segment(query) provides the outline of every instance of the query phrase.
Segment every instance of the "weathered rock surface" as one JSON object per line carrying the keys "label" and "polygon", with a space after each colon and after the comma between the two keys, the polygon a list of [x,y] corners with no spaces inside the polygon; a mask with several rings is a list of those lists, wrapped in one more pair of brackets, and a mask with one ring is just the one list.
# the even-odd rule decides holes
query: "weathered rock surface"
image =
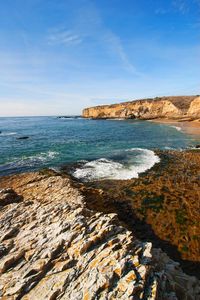
{"label": "weathered rock surface", "polygon": [[84,109],[82,115],[86,118],[95,118],[99,119],[112,118],[122,118],[145,119],[157,119],[157,118],[189,120],[198,119],[200,118],[200,96],[178,96],[176,97],[163,97],[152,99],[147,99],[121,103],[119,104],[98,106]]}
{"label": "weathered rock surface", "polygon": [[9,188],[5,189],[0,190],[0,207],[3,206],[5,206],[11,203],[20,202],[23,198],[16,193],[13,189]]}
{"label": "weathered rock surface", "polygon": [[169,150],[167,151],[155,151],[160,158],[161,162],[138,177],[130,180],[103,180],[87,183],[87,189],[84,184],[82,189],[87,199],[87,207],[91,209],[108,213],[117,213],[120,219],[124,221],[130,228],[136,232],[139,239],[150,240],[158,247],[162,247],[162,240],[164,251],[170,250],[167,252],[176,259],[178,255],[183,261],[184,267],[188,271],[187,260],[193,274],[199,273],[200,261],[200,238],[199,234],[200,230],[200,184],[199,180],[200,176],[200,152],[197,148],[196,150],[178,151]]}
{"label": "weathered rock surface", "polygon": [[[74,300],[85,299],[199,299],[200,289],[198,280],[184,274],[176,263],[172,261],[160,250],[152,249],[151,243],[137,241],[133,234],[120,224],[116,214],[107,214],[95,212],[86,208],[86,204],[83,197],[68,177],[62,177],[53,172],[43,173],[24,174],[1,178],[0,185],[1,189],[12,188],[20,198],[20,202],[16,201],[16,197],[11,197],[9,203],[0,208],[0,219],[1,223],[0,234],[0,297],[4,300],[22,299],[26,300],[61,299]],[[0,193],[5,195],[5,190]]]}
{"label": "weathered rock surface", "polygon": [[199,118],[200,116],[200,97],[198,97],[194,99],[191,103],[190,107],[188,111],[188,115],[191,116],[193,116],[195,118]]}

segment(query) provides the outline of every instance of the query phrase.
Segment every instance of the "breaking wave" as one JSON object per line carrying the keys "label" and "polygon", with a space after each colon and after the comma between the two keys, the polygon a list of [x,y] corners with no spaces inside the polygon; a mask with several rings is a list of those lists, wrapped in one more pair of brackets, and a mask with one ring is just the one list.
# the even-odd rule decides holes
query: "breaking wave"
{"label": "breaking wave", "polygon": [[2,132],[1,134],[0,132],[0,136],[10,136],[15,135],[18,133],[16,132]]}
{"label": "breaking wave", "polygon": [[42,152],[38,154],[30,156],[23,156],[20,158],[16,158],[11,162],[10,162],[0,165],[0,172],[5,171],[7,171],[15,169],[20,169],[38,166],[42,165],[40,164],[42,163],[50,161],[58,155],[60,153],[53,151],[49,151],[47,152]]}
{"label": "breaking wave", "polygon": [[172,126],[174,125],[170,126],[171,127],[177,130],[178,131],[182,131],[182,128],[178,126]]}
{"label": "breaking wave", "polygon": [[82,166],[78,168],[73,172],[73,176],[84,181],[88,181],[108,179],[123,180],[134,178],[138,178],[139,174],[144,172],[149,169],[153,167],[156,162],[157,164],[160,160],[158,156],[152,151],[147,149],[135,148],[123,151],[124,158],[120,161],[116,161],[112,159],[102,158],[88,162],[84,163]]}

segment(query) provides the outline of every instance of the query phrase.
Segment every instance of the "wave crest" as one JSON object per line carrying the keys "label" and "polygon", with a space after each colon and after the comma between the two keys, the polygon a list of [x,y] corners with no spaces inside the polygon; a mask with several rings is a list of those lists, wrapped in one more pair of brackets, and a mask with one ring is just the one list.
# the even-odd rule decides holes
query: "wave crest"
{"label": "wave crest", "polygon": [[42,152],[38,154],[30,156],[23,156],[20,158],[18,158],[14,159],[14,161],[6,163],[7,164],[0,165],[0,171],[10,170],[20,168],[33,167],[37,166],[41,164],[41,162],[47,162],[51,160],[57,156],[58,154],[58,152],[53,151],[49,151],[47,152]]}
{"label": "wave crest", "polygon": [[73,176],[79,179],[86,181],[101,180],[106,179],[125,180],[133,178],[138,178],[139,174],[144,172],[152,167],[156,163],[160,161],[159,157],[151,150],[138,148],[134,148],[123,151],[126,158],[125,162],[117,162],[110,159],[102,158],[92,161],[83,164],[82,167],[78,168],[74,171]]}
{"label": "wave crest", "polygon": [[16,132],[2,132],[0,135],[1,136],[10,136],[15,135],[18,133]]}

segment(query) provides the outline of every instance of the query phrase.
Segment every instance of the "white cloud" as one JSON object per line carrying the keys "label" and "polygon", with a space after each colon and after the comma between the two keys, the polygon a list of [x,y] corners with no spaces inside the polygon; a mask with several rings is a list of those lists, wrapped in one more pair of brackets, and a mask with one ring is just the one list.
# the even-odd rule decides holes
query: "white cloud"
{"label": "white cloud", "polygon": [[187,0],[173,0],[172,4],[176,10],[177,10],[182,14],[184,14],[188,12],[189,8],[189,4]]}
{"label": "white cloud", "polygon": [[47,40],[48,44],[53,45],[61,45],[59,44],[68,45],[72,45],[79,44],[82,42],[82,38],[77,34],[73,33],[72,31],[63,29],[64,30],[54,30],[48,35]]}
{"label": "white cloud", "polygon": [[184,15],[190,11],[191,5],[200,5],[200,1],[198,0],[172,0],[167,4],[170,4],[166,7],[162,6],[160,6],[155,10],[155,14],[162,15],[173,13],[177,13],[177,12]]}
{"label": "white cloud", "polygon": [[140,74],[136,69],[136,68],[129,59],[124,49],[123,44],[121,40],[117,35],[112,32],[108,30],[106,30],[105,33],[104,41],[106,45],[110,48],[113,54],[117,56],[124,69],[134,75],[140,75]]}
{"label": "white cloud", "polygon": [[113,57],[118,58],[118,64],[125,70],[135,76],[141,75],[137,70],[135,66],[128,56],[126,52],[124,47],[123,42],[120,37],[106,26],[102,17],[99,10],[93,2],[85,0],[85,6],[79,7],[77,13],[77,17],[75,20],[75,32],[79,32],[80,36],[86,39],[91,39],[97,42],[103,47],[105,52],[110,52]]}

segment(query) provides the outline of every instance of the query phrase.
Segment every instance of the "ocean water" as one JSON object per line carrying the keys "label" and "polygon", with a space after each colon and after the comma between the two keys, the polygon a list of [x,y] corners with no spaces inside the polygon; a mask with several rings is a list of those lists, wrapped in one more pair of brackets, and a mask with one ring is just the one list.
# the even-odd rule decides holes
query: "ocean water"
{"label": "ocean water", "polygon": [[[140,176],[138,175],[151,167],[160,160],[154,153],[154,149],[184,149],[193,146],[200,142],[193,136],[187,135],[181,131],[179,127],[153,123],[146,121],[124,120],[90,120],[79,118],[33,117],[19,117],[17,118],[0,118],[0,175],[5,175],[36,170],[47,167],[53,168],[59,170],[62,166],[70,164],[78,165],[73,170],[73,175],[82,180],[91,180],[108,178],[117,179],[127,179]],[[17,139],[23,136],[28,136],[28,139]]]}

